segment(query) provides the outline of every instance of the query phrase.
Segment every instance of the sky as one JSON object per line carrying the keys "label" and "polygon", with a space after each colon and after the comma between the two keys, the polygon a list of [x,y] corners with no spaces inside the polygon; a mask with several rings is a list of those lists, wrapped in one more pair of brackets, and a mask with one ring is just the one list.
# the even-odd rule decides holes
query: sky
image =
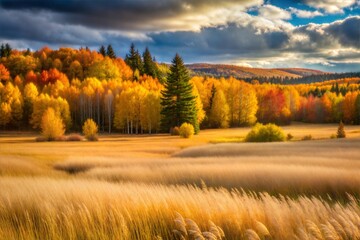
{"label": "sky", "polygon": [[212,63],[233,64],[241,66],[269,68],[286,67],[303,67],[335,72],[360,71],[360,0],[100,0],[0,0],[0,43],[9,43],[14,48],[37,50],[46,45],[54,49],[61,47],[72,47],[76,48],[88,46],[92,49],[97,49],[102,45],[112,45],[118,56],[124,57],[132,42],[142,52],[147,46],[159,62],[170,62],[176,53],[180,54],[186,63]]}

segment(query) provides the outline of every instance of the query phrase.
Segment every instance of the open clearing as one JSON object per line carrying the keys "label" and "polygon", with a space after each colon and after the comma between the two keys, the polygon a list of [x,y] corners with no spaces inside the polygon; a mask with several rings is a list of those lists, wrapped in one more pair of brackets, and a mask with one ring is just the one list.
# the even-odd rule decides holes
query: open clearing
{"label": "open clearing", "polygon": [[[218,130],[205,130],[190,140],[172,136],[161,135],[151,136],[133,136],[115,135],[101,136],[99,142],[52,142],[36,143],[34,134],[20,133],[2,133],[0,139],[0,239],[160,239],[176,239],[173,230],[194,234],[194,222],[198,224],[202,232],[209,231],[216,235],[212,224],[219,226],[224,232],[227,239],[253,239],[255,233],[261,239],[283,239],[360,239],[360,209],[359,205],[360,187],[360,126],[346,126],[347,139],[329,139],[330,135],[336,133],[337,125],[321,125],[295,124],[284,128],[285,132],[294,135],[295,141],[280,143],[238,143],[206,144],[221,139],[243,138],[250,128]],[[309,134],[319,141],[296,141]],[[183,227],[177,213],[189,219]]]}

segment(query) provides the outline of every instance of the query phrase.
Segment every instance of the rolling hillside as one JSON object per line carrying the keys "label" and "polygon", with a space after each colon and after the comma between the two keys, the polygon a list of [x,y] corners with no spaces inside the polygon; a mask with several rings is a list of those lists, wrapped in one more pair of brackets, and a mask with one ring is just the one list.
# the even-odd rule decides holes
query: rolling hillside
{"label": "rolling hillside", "polygon": [[312,75],[318,75],[326,73],[321,71],[311,69],[295,68],[283,68],[275,69],[257,68],[253,68],[237,66],[233,65],[215,64],[195,63],[197,64],[190,64],[186,66],[191,70],[193,74],[200,75],[205,75],[217,77],[228,77],[232,76],[236,78],[242,78],[265,77],[282,77],[295,78]]}

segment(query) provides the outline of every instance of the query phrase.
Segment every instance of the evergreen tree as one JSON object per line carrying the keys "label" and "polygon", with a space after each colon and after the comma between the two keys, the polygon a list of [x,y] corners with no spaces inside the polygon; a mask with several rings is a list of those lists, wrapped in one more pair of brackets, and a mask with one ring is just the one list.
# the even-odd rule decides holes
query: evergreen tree
{"label": "evergreen tree", "polygon": [[0,48],[0,57],[9,57],[11,54],[12,50],[11,46],[7,43],[6,44],[2,44]]}
{"label": "evergreen tree", "polygon": [[133,73],[133,77],[135,77],[135,73],[137,69],[140,74],[143,74],[143,63],[140,55],[138,51],[138,50],[135,49],[135,45],[132,43],[130,47],[129,54],[126,54],[125,61],[128,66],[132,69]]}
{"label": "evergreen tree", "polygon": [[26,51],[24,54],[24,56],[28,56],[31,55],[31,51],[28,47]]}
{"label": "evergreen tree", "polygon": [[338,82],[336,82],[335,87],[335,91],[338,96],[340,92]]}
{"label": "evergreen tree", "polygon": [[144,54],[143,52],[144,69],[144,74],[149,75],[147,76],[152,76],[153,78],[157,78],[157,73],[158,71],[156,63],[154,61],[148,48],[146,47]]}
{"label": "evergreen tree", "polygon": [[355,116],[355,124],[360,124],[360,94],[358,94],[355,102],[356,115]]}
{"label": "evergreen tree", "polygon": [[5,45],[3,44],[1,44],[0,51],[0,57],[5,57]]}
{"label": "evergreen tree", "polygon": [[161,111],[162,116],[161,123],[162,129],[165,131],[169,131],[171,127],[179,126],[185,122],[189,123],[193,125],[196,133],[199,131],[199,125],[197,119],[196,98],[193,94],[193,87],[190,82],[190,77],[188,71],[185,66],[181,57],[177,53],[172,62],[172,66],[170,68],[170,73],[168,74],[167,81],[165,84],[165,89],[161,93],[162,95],[161,100],[161,104],[163,108]]}
{"label": "evergreen tree", "polygon": [[99,50],[99,53],[103,55],[105,58],[106,54],[106,51],[104,46],[102,45]]}
{"label": "evergreen tree", "polygon": [[12,50],[11,46],[7,43],[5,45],[5,52],[6,56],[4,57],[9,57],[11,54]]}
{"label": "evergreen tree", "polygon": [[216,92],[216,88],[214,84],[212,86],[211,92],[211,96],[209,102],[209,112],[212,107],[213,101],[213,100],[215,96]]}
{"label": "evergreen tree", "polygon": [[337,138],[345,138],[346,136],[345,130],[344,129],[344,125],[342,121],[341,120],[337,131]]}
{"label": "evergreen tree", "polygon": [[113,49],[112,45],[108,45],[106,53],[107,56],[113,59],[117,58],[116,57],[116,55]]}

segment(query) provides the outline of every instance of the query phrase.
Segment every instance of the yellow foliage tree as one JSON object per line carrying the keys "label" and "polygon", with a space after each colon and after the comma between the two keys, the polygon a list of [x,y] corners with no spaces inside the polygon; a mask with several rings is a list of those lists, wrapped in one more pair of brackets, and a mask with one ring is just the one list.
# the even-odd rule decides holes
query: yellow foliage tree
{"label": "yellow foliage tree", "polygon": [[7,102],[2,102],[0,106],[0,126],[5,126],[10,122],[11,118],[11,108],[10,104],[6,103]]}
{"label": "yellow foliage tree", "polygon": [[184,123],[180,126],[179,131],[179,133],[180,137],[187,138],[191,138],[194,134],[195,133],[193,125],[192,125],[189,123]]}
{"label": "yellow foliage tree", "polygon": [[153,91],[149,91],[143,100],[143,104],[141,104],[141,113],[140,120],[141,126],[143,130],[147,130],[150,135],[153,131],[158,131],[160,127],[160,117],[161,119],[160,111],[161,107],[160,102],[160,93],[158,92]]}
{"label": "yellow foliage tree", "polygon": [[57,138],[62,136],[65,132],[65,130],[63,122],[60,116],[56,113],[54,109],[50,107],[51,108],[47,108],[42,117],[41,122],[41,132],[45,139],[49,141],[55,140]]}
{"label": "yellow foliage tree", "polygon": [[53,108],[56,113],[60,115],[64,122],[64,123],[68,129],[71,125],[71,121],[69,105],[65,99],[59,97],[57,98],[50,97],[49,95],[45,94],[40,94],[34,101],[33,106],[33,110],[30,122],[35,129],[39,127],[41,122],[41,119],[46,109],[50,107]]}
{"label": "yellow foliage tree", "polygon": [[229,127],[229,107],[226,100],[225,96],[222,90],[220,89],[218,90],[217,90],[215,94],[212,102],[212,106],[210,110],[210,114],[209,118],[210,126],[215,127],[225,128]]}
{"label": "yellow foliage tree", "polygon": [[97,124],[91,119],[87,119],[84,124],[82,129],[85,136],[89,141],[96,141],[98,140],[97,136],[98,128]]}

